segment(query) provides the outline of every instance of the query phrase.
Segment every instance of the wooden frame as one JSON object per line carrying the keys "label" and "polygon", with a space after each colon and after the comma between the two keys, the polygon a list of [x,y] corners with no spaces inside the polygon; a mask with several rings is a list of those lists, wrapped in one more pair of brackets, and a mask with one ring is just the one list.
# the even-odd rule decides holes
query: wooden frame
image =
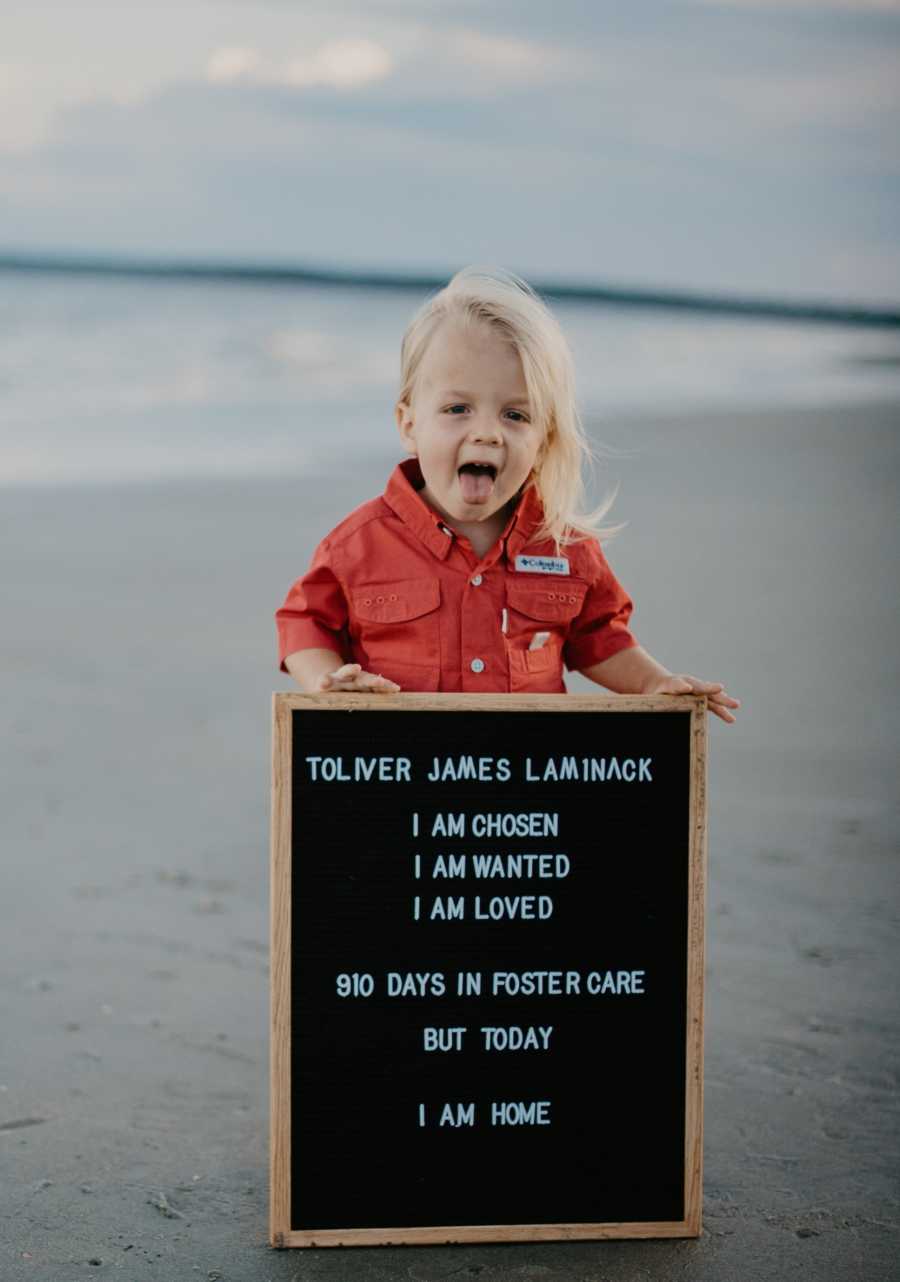
{"label": "wooden frame", "polygon": [[[703,696],[402,694],[390,695],[273,693],[272,752],[270,919],[271,929],[270,1020],[271,1043],[270,1216],[270,1244],[276,1247],[307,1247],[630,1238],[698,1237],[701,1233],[703,1146],[703,1054],[707,817],[707,699]],[[291,713],[302,708],[397,711],[474,710],[562,712],[658,712],[690,714],[691,766],[689,809],[689,874],[685,1091],[685,1215],[683,1221],[610,1223],[565,1223],[297,1230],[291,1228],[291,1141],[290,1124],[291,1056]]]}

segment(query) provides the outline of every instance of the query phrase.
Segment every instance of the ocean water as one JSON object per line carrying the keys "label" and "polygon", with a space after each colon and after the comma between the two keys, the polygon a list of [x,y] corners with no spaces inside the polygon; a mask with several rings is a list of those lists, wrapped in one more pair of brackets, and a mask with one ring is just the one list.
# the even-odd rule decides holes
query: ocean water
{"label": "ocean water", "polygon": [[[359,454],[390,453],[396,440],[393,411],[398,385],[400,336],[424,295],[353,287],[252,284],[0,272],[0,485],[115,483],[167,478],[291,475]],[[855,404],[900,397],[900,334],[845,325],[726,318],[699,314],[552,302],[575,353],[580,410],[591,435],[599,442],[633,416]]]}

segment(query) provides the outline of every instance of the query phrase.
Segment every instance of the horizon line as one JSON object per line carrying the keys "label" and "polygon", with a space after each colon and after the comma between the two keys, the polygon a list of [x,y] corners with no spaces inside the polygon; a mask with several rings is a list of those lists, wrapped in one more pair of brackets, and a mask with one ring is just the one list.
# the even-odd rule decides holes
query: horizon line
{"label": "horizon line", "polygon": [[[117,255],[0,251],[0,271],[152,277],[189,280],[223,280],[241,284],[297,285],[312,284],[422,292],[441,289],[453,274],[402,273],[356,269],[318,268],[281,263],[267,264],[216,260],[202,261],[163,256],[146,259]],[[722,295],[681,290],[637,288],[547,280],[528,282],[541,297],[593,304],[712,313],[745,317],[837,323],[884,328],[900,328],[900,308],[849,303],[805,302],[736,295]]]}

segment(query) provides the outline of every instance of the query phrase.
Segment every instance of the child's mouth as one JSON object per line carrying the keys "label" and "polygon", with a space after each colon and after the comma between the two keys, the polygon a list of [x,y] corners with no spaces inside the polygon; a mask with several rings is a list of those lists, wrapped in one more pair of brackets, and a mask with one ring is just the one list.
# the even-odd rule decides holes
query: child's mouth
{"label": "child's mouth", "polygon": [[489,499],[493,491],[498,468],[491,464],[465,463],[458,470],[458,479],[463,499],[466,503],[477,504],[483,503]]}

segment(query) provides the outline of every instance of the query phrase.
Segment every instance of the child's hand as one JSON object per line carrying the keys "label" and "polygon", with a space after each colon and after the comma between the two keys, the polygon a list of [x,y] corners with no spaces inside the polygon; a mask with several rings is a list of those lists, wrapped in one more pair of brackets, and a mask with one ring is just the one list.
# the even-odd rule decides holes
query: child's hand
{"label": "child's hand", "polygon": [[317,688],[318,692],[357,692],[394,693],[402,689],[399,685],[379,674],[373,674],[362,670],[361,665],[352,663],[344,665],[333,672],[323,674],[319,679]]}
{"label": "child's hand", "polygon": [[644,693],[686,694],[693,693],[707,695],[709,711],[728,723],[733,723],[736,719],[726,708],[740,708],[740,701],[729,696],[720,682],[713,683],[700,680],[688,674],[671,674],[655,681],[650,688],[646,689]]}

